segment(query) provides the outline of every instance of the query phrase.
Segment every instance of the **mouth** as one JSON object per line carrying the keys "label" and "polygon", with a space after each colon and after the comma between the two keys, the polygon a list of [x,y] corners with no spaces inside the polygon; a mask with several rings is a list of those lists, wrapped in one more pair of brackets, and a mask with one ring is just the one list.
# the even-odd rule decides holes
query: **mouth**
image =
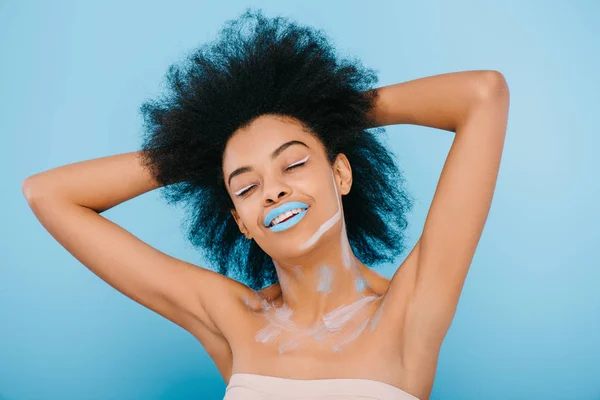
{"label": "mouth", "polygon": [[272,231],[277,232],[287,229],[299,222],[306,214],[309,207],[307,204],[300,202],[288,202],[270,211],[265,218],[264,225]]}
{"label": "mouth", "polygon": [[274,232],[279,232],[290,228],[298,223],[307,213],[308,209],[303,209],[302,211],[292,216],[288,217],[280,222],[276,224],[269,227],[270,230]]}

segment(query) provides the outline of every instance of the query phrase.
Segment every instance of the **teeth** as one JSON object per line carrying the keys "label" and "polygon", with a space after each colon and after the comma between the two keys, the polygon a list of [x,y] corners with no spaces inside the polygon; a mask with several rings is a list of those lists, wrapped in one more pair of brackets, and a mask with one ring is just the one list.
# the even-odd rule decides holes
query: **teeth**
{"label": "teeth", "polygon": [[271,226],[273,226],[277,224],[281,221],[291,216],[299,213],[302,212],[303,208],[298,208],[283,213],[278,216],[274,218],[270,225]]}

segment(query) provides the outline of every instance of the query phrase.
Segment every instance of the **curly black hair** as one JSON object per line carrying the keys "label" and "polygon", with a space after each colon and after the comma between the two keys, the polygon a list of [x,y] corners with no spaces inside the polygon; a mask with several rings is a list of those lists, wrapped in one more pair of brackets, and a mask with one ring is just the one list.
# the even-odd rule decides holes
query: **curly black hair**
{"label": "curly black hair", "polygon": [[145,101],[140,108],[144,122],[141,153],[142,162],[162,185],[162,196],[169,204],[182,203],[186,206],[188,238],[217,272],[241,281],[255,290],[278,282],[273,260],[254,242],[243,237],[230,211],[235,208],[223,181],[222,158],[228,140],[238,129],[246,127],[261,115],[271,115],[294,119],[323,143],[331,166],[339,153],[345,154],[352,165],[353,189],[342,198],[348,238],[355,255],[367,266],[391,261],[405,250],[406,214],[411,210],[413,200],[404,188],[404,180],[392,154],[374,135],[385,133],[366,115],[374,106],[378,93],[373,88],[378,79],[374,71],[363,67],[357,59],[337,59],[333,47],[321,30],[301,25],[282,17],[268,18],[259,10],[248,8],[236,19],[227,21],[215,41],[204,44],[193,51],[179,65],[171,64],[166,75],[168,91],[159,98]]}

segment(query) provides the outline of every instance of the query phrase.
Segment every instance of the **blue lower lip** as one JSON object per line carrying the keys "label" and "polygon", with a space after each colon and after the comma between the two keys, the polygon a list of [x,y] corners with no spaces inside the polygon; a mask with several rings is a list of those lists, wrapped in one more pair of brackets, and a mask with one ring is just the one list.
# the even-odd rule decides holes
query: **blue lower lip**
{"label": "blue lower lip", "polygon": [[289,219],[284,222],[277,224],[272,227],[268,228],[272,231],[275,232],[279,232],[287,229],[293,226],[299,222],[305,215],[307,211],[307,209],[303,210],[303,211]]}

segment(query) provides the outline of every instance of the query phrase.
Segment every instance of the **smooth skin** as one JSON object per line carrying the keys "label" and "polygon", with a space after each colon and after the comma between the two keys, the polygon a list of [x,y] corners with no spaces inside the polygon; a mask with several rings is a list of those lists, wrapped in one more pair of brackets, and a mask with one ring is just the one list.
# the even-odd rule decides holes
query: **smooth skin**
{"label": "smooth skin", "polygon": [[[324,362],[321,354],[305,354],[302,360],[267,357],[259,367],[264,374],[301,379],[333,378],[333,372],[345,377],[368,378],[390,383],[424,400],[430,396],[441,345],[453,319],[464,283],[490,208],[504,145],[509,107],[509,90],[505,78],[497,71],[484,70],[442,74],[378,88],[380,97],[372,116],[379,126],[398,124],[414,124],[455,132],[455,137],[444,166],[419,240],[390,280],[363,266],[362,271],[373,290],[385,294],[387,304],[391,304],[382,320],[377,339],[355,344],[361,351],[350,351],[339,361]],[[187,330],[199,340],[215,363],[227,384],[233,372],[246,372],[250,365],[237,365],[244,356],[245,346],[256,322],[252,320],[242,300],[252,292],[247,286],[219,274],[168,255],[152,247],[99,214],[123,202],[159,187],[150,173],[141,167],[136,151],[66,165],[30,176],[23,183],[23,192],[34,214],[53,237],[78,260],[115,289]],[[272,286],[260,293],[266,297],[277,295],[277,288]]]}

